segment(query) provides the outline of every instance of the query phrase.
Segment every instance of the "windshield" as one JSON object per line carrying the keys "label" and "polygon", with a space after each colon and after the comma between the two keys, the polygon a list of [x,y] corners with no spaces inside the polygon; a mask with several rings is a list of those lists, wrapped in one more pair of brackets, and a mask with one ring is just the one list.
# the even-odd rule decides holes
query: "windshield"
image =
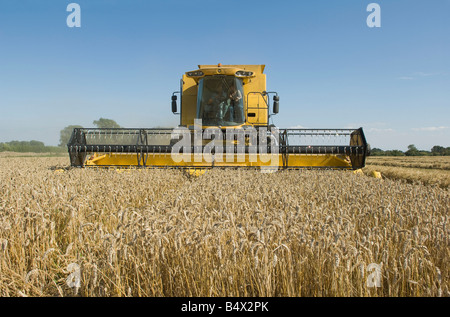
{"label": "windshield", "polygon": [[242,79],[236,78],[232,76],[210,76],[201,79],[199,85],[197,107],[197,118],[202,120],[202,124],[208,126],[232,126],[239,125],[244,123],[244,113],[243,90]]}

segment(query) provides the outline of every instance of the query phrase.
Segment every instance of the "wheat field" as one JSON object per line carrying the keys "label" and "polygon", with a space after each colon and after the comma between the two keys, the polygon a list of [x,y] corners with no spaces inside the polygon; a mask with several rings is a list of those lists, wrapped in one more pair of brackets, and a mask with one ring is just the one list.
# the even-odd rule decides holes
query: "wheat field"
{"label": "wheat field", "polygon": [[0,157],[0,296],[223,296],[434,296],[449,296],[449,213],[450,197],[448,188],[373,178],[347,171],[282,171],[267,175],[255,170],[212,170],[197,178],[182,170],[161,170],[69,169],[67,157]]}
{"label": "wheat field", "polygon": [[433,156],[427,157],[423,156],[407,157],[387,157],[380,156],[376,157],[367,157],[367,166],[363,169],[366,174],[369,174],[373,171],[381,172],[384,177],[414,183],[420,183],[428,185],[437,185],[444,188],[448,188],[450,185],[450,156]]}
{"label": "wheat field", "polygon": [[367,164],[372,165],[391,166],[396,167],[417,168],[430,169],[441,170],[445,170],[450,171],[450,156],[371,156],[367,158]]}

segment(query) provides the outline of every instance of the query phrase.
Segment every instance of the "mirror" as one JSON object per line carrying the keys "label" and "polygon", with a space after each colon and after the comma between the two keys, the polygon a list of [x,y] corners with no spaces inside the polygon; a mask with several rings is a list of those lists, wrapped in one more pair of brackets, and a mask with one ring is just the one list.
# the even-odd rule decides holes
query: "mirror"
{"label": "mirror", "polygon": [[273,113],[276,114],[279,112],[279,96],[274,96],[273,99]]}
{"label": "mirror", "polygon": [[177,97],[176,95],[172,95],[172,112],[175,113],[177,112],[177,104],[176,99],[177,101]]}

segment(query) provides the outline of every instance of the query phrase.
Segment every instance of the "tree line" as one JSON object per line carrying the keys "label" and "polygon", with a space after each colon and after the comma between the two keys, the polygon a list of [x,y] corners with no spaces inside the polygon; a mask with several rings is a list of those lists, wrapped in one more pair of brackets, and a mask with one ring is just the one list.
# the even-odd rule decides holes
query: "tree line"
{"label": "tree line", "polygon": [[[43,142],[34,140],[30,141],[20,141],[0,142],[0,152],[18,152],[25,153],[23,152],[42,153],[63,153],[67,151],[66,146],[70,138],[74,128],[84,128],[79,125],[69,125],[60,131],[60,138],[58,146],[46,146]],[[99,120],[94,120],[93,123],[95,127],[100,128],[120,128],[120,125],[111,119],[100,118]]]}
{"label": "tree line", "polygon": [[421,150],[417,149],[417,148],[414,144],[408,145],[408,150],[404,152],[399,150],[387,150],[385,151],[381,149],[377,148],[373,148],[370,155],[373,156],[450,156],[450,147],[445,147],[437,145],[432,147],[431,151]]}
{"label": "tree line", "polygon": [[47,146],[41,141],[32,140],[30,141],[20,141],[0,142],[0,152],[19,152],[23,153],[27,152],[40,153],[61,153],[66,152],[64,148],[57,146]]}

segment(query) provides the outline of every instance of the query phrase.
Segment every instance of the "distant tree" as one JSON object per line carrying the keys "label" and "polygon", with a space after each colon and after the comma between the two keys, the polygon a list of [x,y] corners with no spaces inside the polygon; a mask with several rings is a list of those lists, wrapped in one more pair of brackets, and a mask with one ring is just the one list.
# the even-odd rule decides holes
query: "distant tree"
{"label": "distant tree", "polygon": [[0,152],[11,151],[11,146],[7,143],[0,143]]}
{"label": "distant tree", "polygon": [[435,145],[437,146],[433,146],[431,150],[432,155],[441,156],[441,155],[445,155],[446,151],[446,148],[445,148],[441,146]]}
{"label": "distant tree", "polygon": [[113,120],[111,119],[101,118],[98,120],[94,120],[93,123],[98,128],[119,128],[122,127]]}
{"label": "distant tree", "polygon": [[418,151],[417,147],[413,144],[409,145],[408,146],[408,150],[413,151]]}
{"label": "distant tree", "polygon": [[405,154],[405,153],[399,150],[392,150],[384,152],[387,153],[384,155],[389,156],[404,156]]}
{"label": "distant tree", "polygon": [[82,126],[78,125],[69,125],[60,131],[60,141],[59,146],[62,147],[66,146],[69,141],[72,134],[74,128],[83,128]]}
{"label": "distant tree", "polygon": [[383,150],[379,148],[372,148],[370,155],[373,156],[405,156],[403,155],[412,156],[450,156],[450,147],[445,148],[441,146],[437,145],[432,147],[431,151],[419,150],[414,144],[410,144],[406,153],[399,150]]}
{"label": "distant tree", "polygon": [[6,151],[17,152],[32,152],[37,153],[52,152],[56,153],[57,152],[61,152],[61,148],[53,146],[46,146],[42,141],[31,140],[33,141],[12,141],[4,143],[0,143],[0,152]]}
{"label": "distant tree", "polygon": [[45,145],[43,142],[34,140],[30,140],[28,144],[25,143],[25,147],[29,148],[30,152],[38,152],[45,151]]}
{"label": "distant tree", "polygon": [[370,155],[373,156],[384,156],[386,155],[385,151],[381,150],[383,149],[376,148],[372,148],[374,149],[371,149]]}
{"label": "distant tree", "polygon": [[420,155],[419,151],[415,145],[413,144],[412,144],[408,146],[408,150],[405,153],[405,155],[410,156],[415,156]]}

